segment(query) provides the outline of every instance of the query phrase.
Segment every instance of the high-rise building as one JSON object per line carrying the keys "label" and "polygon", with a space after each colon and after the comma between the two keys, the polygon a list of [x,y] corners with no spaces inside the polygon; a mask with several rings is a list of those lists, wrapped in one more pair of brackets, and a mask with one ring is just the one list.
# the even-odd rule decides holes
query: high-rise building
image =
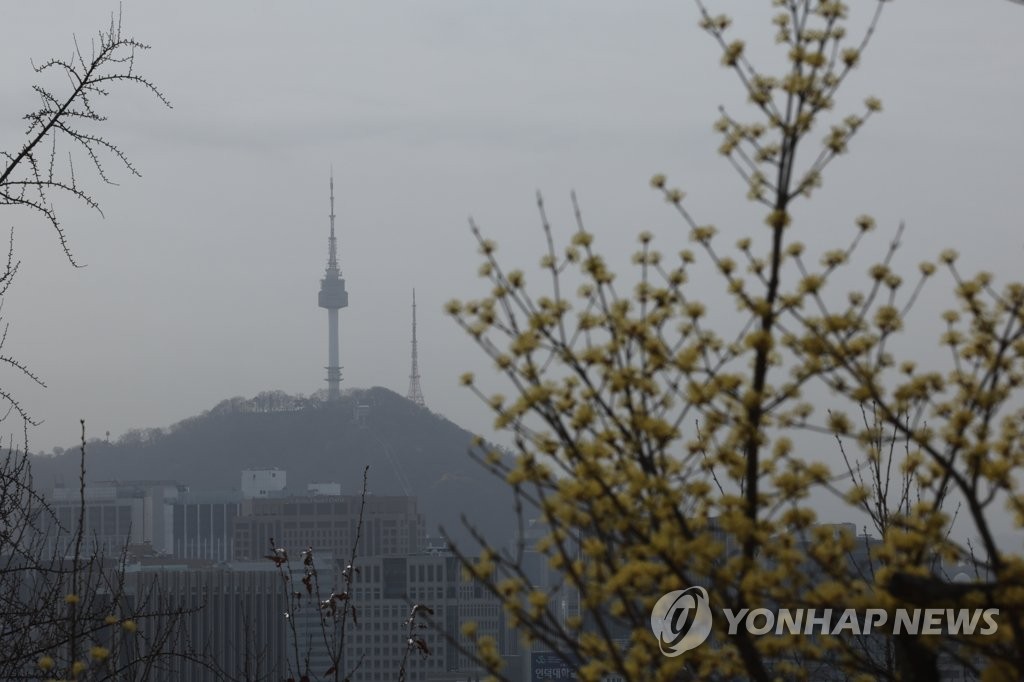
{"label": "high-rise building", "polygon": [[[270,562],[248,565],[198,565],[193,562],[176,564],[166,559],[157,564],[137,564],[127,567],[125,586],[128,598],[152,614],[139,624],[140,635],[135,639],[143,654],[151,647],[158,646],[163,650],[180,654],[162,659],[145,677],[152,682],[206,682],[229,679],[286,679],[290,631],[286,617],[287,599],[280,575]],[[155,640],[145,635],[164,631],[171,633],[168,640]],[[196,655],[180,655],[189,652]]]}
{"label": "high-rise building", "polygon": [[89,554],[101,553],[109,557],[117,557],[127,545],[149,545],[154,552],[168,553],[172,551],[172,506],[188,488],[173,481],[102,481],[87,486],[84,492],[84,505],[79,487],[67,488],[59,486],[54,489],[49,500],[56,521],[66,533],[51,533],[56,552],[66,555],[72,551],[75,540],[74,531],[78,528],[80,514],[84,514],[82,551]]}
{"label": "high-rise building", "polygon": [[414,497],[367,495],[362,513],[362,529],[358,528],[362,498],[358,495],[336,496],[315,495],[302,497],[256,498],[242,501],[239,514],[234,520],[233,543],[235,559],[252,560],[265,556],[271,548],[270,542],[296,556],[307,547],[312,547],[319,553],[330,553],[339,558],[350,556],[355,538],[359,538],[358,556],[389,556],[415,553],[423,548],[425,533],[425,524]]}
{"label": "high-rise building", "polygon": [[431,655],[424,658],[416,648],[409,652],[405,667],[406,679],[412,682],[448,682],[484,679],[487,673],[460,651],[458,644],[467,650],[474,651],[475,644],[460,634],[461,623],[475,621],[479,636],[492,636],[500,643],[505,637],[501,602],[481,586],[467,577],[458,558],[448,553],[364,558],[352,585],[352,601],[360,610],[360,628],[353,630],[345,643],[345,661],[363,661],[350,679],[354,682],[370,682],[395,679],[409,643],[409,619],[413,605],[422,605],[430,610],[419,610],[415,623],[426,627],[413,629],[413,634],[421,637]]}
{"label": "high-rise building", "polygon": [[233,560],[232,532],[234,520],[238,514],[241,499],[237,491],[188,491],[172,504],[172,530],[171,555],[181,559],[200,559],[218,562],[227,562]]}

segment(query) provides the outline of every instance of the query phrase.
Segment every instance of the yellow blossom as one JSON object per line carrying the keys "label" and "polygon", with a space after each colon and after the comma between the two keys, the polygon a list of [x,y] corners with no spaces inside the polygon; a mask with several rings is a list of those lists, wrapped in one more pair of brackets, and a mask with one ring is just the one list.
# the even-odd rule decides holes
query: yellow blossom
{"label": "yellow blossom", "polygon": [[860,229],[862,231],[869,231],[873,229],[875,225],[874,218],[868,215],[861,215],[855,220],[856,224]]}

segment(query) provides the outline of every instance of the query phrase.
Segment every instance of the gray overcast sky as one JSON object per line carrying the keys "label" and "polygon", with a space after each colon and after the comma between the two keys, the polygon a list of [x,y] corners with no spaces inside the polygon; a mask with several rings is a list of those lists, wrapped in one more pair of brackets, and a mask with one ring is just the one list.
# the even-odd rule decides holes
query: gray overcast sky
{"label": "gray overcast sky", "polygon": [[[136,65],[173,100],[173,111],[133,90],[120,91],[100,106],[111,118],[104,132],[126,150],[144,175],[139,180],[117,169],[118,187],[96,187],[106,218],[75,204],[61,205],[73,251],[87,267],[76,271],[63,258],[54,234],[33,217],[7,212],[0,225],[14,227],[23,269],[3,305],[11,329],[4,351],[28,363],[49,385],[39,391],[6,371],[3,380],[44,424],[32,432],[33,450],[74,443],[82,416],[92,436],[172,423],[231,397],[272,389],[308,393],[323,387],[327,315],[315,305],[326,257],[328,168],[334,164],[341,264],[351,298],[340,318],[345,387],[383,385],[404,394],[408,383],[410,289],[418,289],[421,371],[428,406],[460,424],[489,433],[490,416],[456,380],[467,369],[486,377],[489,365],[441,310],[446,299],[484,294],[466,218],[471,214],[497,239],[506,262],[533,266],[543,247],[532,196],[540,188],[563,235],[571,230],[568,192],[577,189],[590,227],[623,271],[640,229],[653,229],[668,252],[685,242],[684,227],[646,183],[661,171],[686,189],[697,217],[737,236],[762,229],[710,131],[718,104],[742,102],[736,82],[718,63],[716,47],[698,28],[693,2],[466,1],[398,2],[127,2],[122,5],[125,30],[153,47]],[[906,218],[909,263],[949,245],[961,249],[967,265],[1019,276],[1022,251],[1021,160],[1024,156],[1024,8],[1001,0],[900,0],[888,5],[875,41],[845,91],[851,106],[870,94],[881,96],[886,109],[830,170],[823,189],[799,216],[795,230],[810,243],[833,246],[845,239],[854,216],[870,211],[887,231]],[[33,106],[31,60],[69,54],[74,34],[83,42],[107,21],[114,3],[4,2],[0,46],[0,144],[11,150],[22,142],[22,114]],[[770,2],[708,2],[736,17],[736,35],[753,36],[757,52],[768,50]],[[943,281],[923,308],[936,307],[949,286]],[[888,235],[882,232],[870,246],[881,250]]]}

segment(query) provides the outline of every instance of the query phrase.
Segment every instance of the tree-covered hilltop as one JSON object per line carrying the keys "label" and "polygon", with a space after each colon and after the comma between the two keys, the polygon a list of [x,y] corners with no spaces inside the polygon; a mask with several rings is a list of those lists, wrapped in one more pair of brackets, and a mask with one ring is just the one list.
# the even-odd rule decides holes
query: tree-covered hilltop
{"label": "tree-covered hilltop", "polygon": [[[328,402],[317,396],[294,396],[272,390],[248,399],[238,397],[225,400],[209,410],[164,429],[133,429],[114,441],[90,440],[87,445],[87,481],[158,479],[175,480],[195,490],[238,490],[242,468],[278,467],[287,471],[288,491],[302,495],[311,482],[338,482],[346,495],[360,491],[363,466],[370,465],[369,491],[376,495],[416,495],[430,535],[441,525],[460,541],[469,539],[460,520],[462,515],[494,537],[510,538],[513,531],[512,514],[492,514],[492,509],[512,510],[510,490],[472,460],[469,454],[473,435],[448,419],[416,405],[388,389],[378,387],[365,390],[349,390],[338,401]],[[70,447],[58,455],[33,457],[34,478],[44,491],[57,484],[74,485],[78,479],[79,449]]]}

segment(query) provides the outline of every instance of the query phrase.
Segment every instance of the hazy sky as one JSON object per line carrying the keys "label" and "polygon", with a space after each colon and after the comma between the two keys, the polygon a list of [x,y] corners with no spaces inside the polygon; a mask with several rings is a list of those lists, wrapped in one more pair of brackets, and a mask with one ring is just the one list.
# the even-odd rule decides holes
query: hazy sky
{"label": "hazy sky", "polygon": [[[743,102],[711,39],[697,29],[697,10],[689,0],[626,2],[565,1],[297,2],[126,2],[122,5],[126,31],[152,46],[136,63],[171,99],[172,111],[130,89],[99,104],[110,119],[103,132],[125,149],[144,175],[140,180],[112,167],[118,187],[94,186],[106,218],[73,203],[60,206],[74,253],[87,268],[75,270],[65,261],[53,232],[34,217],[8,211],[0,225],[14,227],[22,271],[3,304],[11,327],[4,352],[24,361],[49,384],[39,391],[5,369],[2,380],[44,424],[31,432],[33,450],[72,444],[83,416],[91,436],[118,435],[130,427],[165,426],[231,397],[272,389],[309,393],[325,386],[326,314],[315,302],[326,259],[329,167],[334,166],[341,264],[351,303],[340,315],[344,387],[386,386],[404,394],[408,385],[410,291],[418,290],[421,382],[429,407],[466,427],[489,432],[490,416],[456,381],[461,371],[474,370],[487,382],[488,364],[442,311],[445,300],[485,294],[466,218],[471,215],[499,242],[505,261],[532,267],[543,249],[532,195],[540,188],[563,237],[571,231],[568,192],[575,188],[598,242],[624,270],[638,230],[652,229],[668,252],[686,242],[684,227],[647,182],[658,171],[685,188],[697,217],[735,236],[764,230],[710,131],[718,104]],[[812,244],[837,245],[858,213],[872,212],[882,228],[871,246],[880,250],[899,219],[907,220],[908,260],[914,263],[948,245],[960,248],[967,266],[1020,276],[1024,139],[1024,8],[1002,0],[901,0],[889,4],[864,64],[845,87],[848,105],[877,94],[886,107],[827,174],[824,187],[793,228]],[[4,2],[0,46],[0,143],[9,150],[22,143],[22,114],[33,106],[31,61],[69,54],[75,34],[83,45],[105,23],[116,3]],[[755,37],[755,52],[768,50],[770,2],[709,2],[736,17],[736,34]],[[926,311],[949,289],[944,281],[923,304]]]}

